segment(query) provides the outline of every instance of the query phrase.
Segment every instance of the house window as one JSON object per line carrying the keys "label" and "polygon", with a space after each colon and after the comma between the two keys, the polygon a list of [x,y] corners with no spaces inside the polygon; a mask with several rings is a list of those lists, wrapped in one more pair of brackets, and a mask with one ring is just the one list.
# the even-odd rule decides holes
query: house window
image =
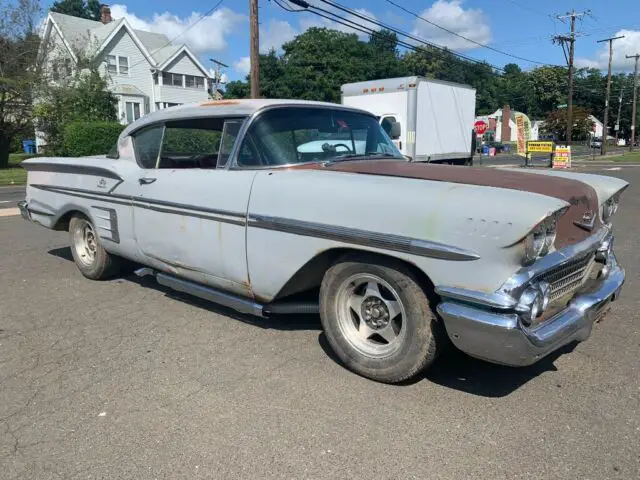
{"label": "house window", "polygon": [[118,58],[118,62],[119,74],[122,75],[128,75],[129,73],[129,61],[128,57],[124,57],[120,56]]}
{"label": "house window", "polygon": [[203,89],[204,87],[204,79],[203,77],[187,75],[185,81],[186,79],[186,87],[189,88],[196,88]]}
{"label": "house window", "polygon": [[72,71],[71,60],[72,59],[66,58],[64,60],[64,73],[65,77],[69,77],[72,75]]}
{"label": "house window", "polygon": [[126,105],[126,117],[127,123],[131,123],[136,120],[140,118],[140,104],[136,102],[126,102],[125,107]]}
{"label": "house window", "polygon": [[163,84],[165,85],[183,87],[183,75],[181,74],[176,74],[167,72],[163,72]]}
{"label": "house window", "polygon": [[117,74],[117,69],[116,56],[112,55],[107,55],[106,60],[107,68],[107,72],[111,74]]}

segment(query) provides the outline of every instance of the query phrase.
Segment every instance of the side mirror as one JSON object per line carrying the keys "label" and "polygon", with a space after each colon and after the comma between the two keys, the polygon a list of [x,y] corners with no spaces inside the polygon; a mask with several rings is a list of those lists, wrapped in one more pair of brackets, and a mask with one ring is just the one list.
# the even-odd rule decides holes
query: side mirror
{"label": "side mirror", "polygon": [[392,139],[396,139],[400,138],[401,134],[401,124],[398,122],[393,122],[391,126],[391,130],[390,135]]}

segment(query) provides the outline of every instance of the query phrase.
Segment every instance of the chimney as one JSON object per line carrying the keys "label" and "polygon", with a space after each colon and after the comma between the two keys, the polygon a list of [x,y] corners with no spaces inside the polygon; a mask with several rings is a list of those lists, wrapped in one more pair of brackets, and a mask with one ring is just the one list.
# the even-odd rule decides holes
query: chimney
{"label": "chimney", "polygon": [[509,105],[505,105],[502,110],[501,141],[502,143],[511,141],[511,130],[510,123],[511,113]]}
{"label": "chimney", "polygon": [[101,21],[103,24],[107,24],[111,22],[112,21],[111,12],[109,5],[103,4],[100,11],[101,15]]}

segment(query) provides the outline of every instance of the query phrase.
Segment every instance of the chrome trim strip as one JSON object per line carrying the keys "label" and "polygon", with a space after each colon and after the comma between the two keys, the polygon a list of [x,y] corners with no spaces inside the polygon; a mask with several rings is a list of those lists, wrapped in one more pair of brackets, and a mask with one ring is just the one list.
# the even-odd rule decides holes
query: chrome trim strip
{"label": "chrome trim strip", "polygon": [[44,171],[57,173],[76,174],[82,174],[102,177],[114,179],[122,181],[122,177],[121,177],[112,171],[106,168],[94,166],[85,166],[81,165],[57,163],[39,162],[31,162],[27,163],[23,162],[20,164],[26,171]]}
{"label": "chrome trim strip", "polygon": [[435,287],[435,291],[439,296],[468,303],[483,305],[490,308],[505,310],[510,310],[515,308],[517,304],[516,300],[510,296],[499,293],[488,293],[470,290],[454,287],[441,287]]}
{"label": "chrome trim strip", "polygon": [[[56,193],[60,193],[87,199],[104,201],[122,205],[134,206],[161,212],[189,216],[227,223],[244,227],[246,215],[243,213],[203,207],[199,207],[178,203],[159,200],[128,196],[112,193],[95,192],[90,190],[67,187],[61,187],[36,184],[32,184],[31,186],[39,189]],[[169,208],[181,209],[186,211],[176,210],[172,210]]]}
{"label": "chrome trim strip", "polygon": [[248,226],[262,229],[318,238],[376,248],[395,251],[433,258],[460,261],[478,260],[480,256],[475,252],[439,243],[391,234],[387,234],[351,228],[262,215],[248,215]]}

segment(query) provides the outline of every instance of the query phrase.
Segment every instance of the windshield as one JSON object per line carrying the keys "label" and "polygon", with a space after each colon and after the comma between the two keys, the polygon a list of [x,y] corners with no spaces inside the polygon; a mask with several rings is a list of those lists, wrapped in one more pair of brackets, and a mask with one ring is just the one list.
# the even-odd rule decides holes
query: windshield
{"label": "windshield", "polygon": [[401,154],[373,116],[341,109],[290,107],[284,107],[266,111],[252,124],[245,139],[252,152],[251,159],[239,155],[238,163],[242,166],[272,166],[321,161],[338,161],[343,159],[395,158],[405,160]]}

